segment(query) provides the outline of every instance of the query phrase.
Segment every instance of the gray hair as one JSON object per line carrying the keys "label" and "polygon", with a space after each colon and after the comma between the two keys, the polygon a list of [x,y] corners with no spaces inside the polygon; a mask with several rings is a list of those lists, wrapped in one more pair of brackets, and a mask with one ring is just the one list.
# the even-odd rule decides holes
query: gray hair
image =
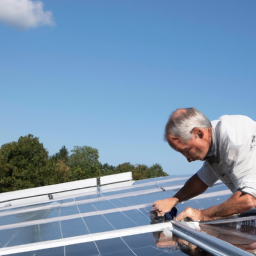
{"label": "gray hair", "polygon": [[174,136],[180,137],[182,138],[184,142],[186,142],[191,139],[192,139],[193,135],[192,136],[191,132],[195,127],[202,128],[210,128],[212,127],[211,123],[208,118],[207,119],[205,115],[195,108],[184,108],[182,109],[178,109],[172,113],[168,120],[168,121],[165,128],[165,140],[167,140],[167,136],[170,134]]}

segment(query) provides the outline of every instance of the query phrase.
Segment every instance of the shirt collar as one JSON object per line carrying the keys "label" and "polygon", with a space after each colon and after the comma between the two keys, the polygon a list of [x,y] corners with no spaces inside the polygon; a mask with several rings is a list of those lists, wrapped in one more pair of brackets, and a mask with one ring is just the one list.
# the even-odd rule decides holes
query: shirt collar
{"label": "shirt collar", "polygon": [[212,158],[217,158],[217,149],[216,140],[216,136],[215,132],[216,132],[215,128],[212,128],[212,136],[211,145],[207,154],[203,160],[203,161],[205,160],[214,159]]}

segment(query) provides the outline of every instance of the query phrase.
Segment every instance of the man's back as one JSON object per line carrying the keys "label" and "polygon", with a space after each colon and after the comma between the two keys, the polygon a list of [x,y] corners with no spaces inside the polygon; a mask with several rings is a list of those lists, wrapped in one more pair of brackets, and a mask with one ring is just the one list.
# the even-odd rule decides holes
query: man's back
{"label": "man's back", "polygon": [[222,180],[230,189],[233,193],[239,190],[251,194],[256,198],[256,152],[255,148],[256,132],[256,123],[248,117],[239,115],[232,116],[226,115],[221,117],[217,120],[212,122],[213,127],[212,146],[211,150],[212,155],[205,162],[202,168],[198,171],[198,175],[208,186],[212,186],[218,179]]}

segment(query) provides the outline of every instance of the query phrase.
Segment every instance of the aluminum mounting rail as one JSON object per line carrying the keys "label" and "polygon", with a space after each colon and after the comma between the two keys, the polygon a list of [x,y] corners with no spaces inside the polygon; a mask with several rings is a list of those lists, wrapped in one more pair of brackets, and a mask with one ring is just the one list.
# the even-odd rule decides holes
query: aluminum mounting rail
{"label": "aluminum mounting rail", "polygon": [[182,223],[175,221],[171,221],[173,225],[173,229],[172,230],[173,234],[174,234],[183,239],[196,245],[202,249],[216,256],[251,256],[251,254],[224,241],[212,236],[202,232],[196,230],[182,224]]}

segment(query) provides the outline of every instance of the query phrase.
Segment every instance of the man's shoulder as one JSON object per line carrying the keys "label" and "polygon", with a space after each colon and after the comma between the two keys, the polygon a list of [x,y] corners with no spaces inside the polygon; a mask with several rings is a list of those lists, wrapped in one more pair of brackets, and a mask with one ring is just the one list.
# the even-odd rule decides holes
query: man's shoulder
{"label": "man's shoulder", "polygon": [[223,115],[218,119],[220,128],[225,129],[232,130],[236,130],[243,129],[249,126],[256,126],[256,123],[252,119],[247,116],[239,115]]}
{"label": "man's shoulder", "polygon": [[217,119],[223,122],[234,123],[242,121],[250,122],[254,122],[250,117],[242,115],[224,115],[220,117]]}
{"label": "man's shoulder", "polygon": [[256,122],[254,121],[250,118],[246,116],[240,115],[222,115],[218,120],[217,129],[217,133],[218,131],[221,140],[228,138],[235,143],[235,142],[239,144],[243,144],[246,140],[247,139],[251,137],[252,132],[256,131]]}

